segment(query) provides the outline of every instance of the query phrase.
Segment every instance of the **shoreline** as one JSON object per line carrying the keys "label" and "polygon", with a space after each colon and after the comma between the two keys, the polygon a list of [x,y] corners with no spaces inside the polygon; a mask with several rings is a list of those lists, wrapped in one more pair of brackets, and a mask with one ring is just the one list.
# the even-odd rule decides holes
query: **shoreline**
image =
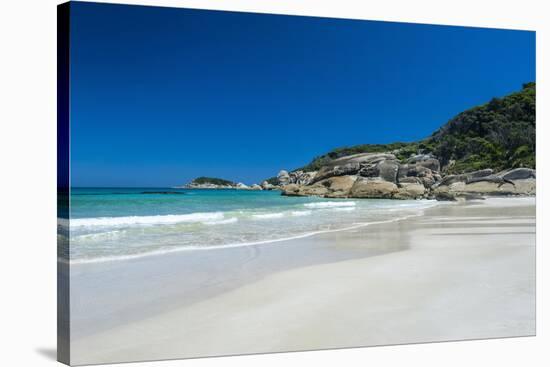
{"label": "shoreline", "polygon": [[[157,250],[138,254],[124,255],[113,257],[106,257],[90,259],[74,260],[66,261],[68,260],[58,258],[58,261],[76,266],[83,264],[89,264],[116,261],[123,261],[144,258],[151,256],[160,256],[182,252],[191,251],[203,251],[234,248],[249,246],[268,245],[283,242],[296,240],[324,234],[346,231],[357,229],[372,225],[387,224],[424,215],[424,211],[440,205],[451,205],[454,203],[446,202],[441,202],[433,200],[424,199],[421,201],[432,202],[433,205],[425,207],[418,208],[419,213],[387,220],[359,223],[347,227],[332,229],[312,231],[290,237],[286,237],[275,239],[271,239],[259,241],[219,245],[191,246],[180,247],[171,249]],[[364,199],[346,199],[349,200],[366,200]]]}
{"label": "shoreline", "polygon": [[[534,334],[534,198],[491,198],[483,202],[454,203],[425,209],[422,215],[389,223],[373,224],[332,233],[323,233],[296,240],[280,241],[276,247],[266,244],[174,253],[169,256],[150,256],[139,259],[71,266],[72,312],[73,323],[72,344],[78,364],[152,359],[169,356],[174,358],[317,349],[442,340],[529,335]],[[146,335],[136,335],[137,330],[148,330]],[[425,320],[424,324],[412,325],[416,320]],[[453,302],[458,295],[462,301],[459,305]],[[140,348],[144,344],[155,348]]]}
{"label": "shoreline", "polygon": [[[182,252],[193,251],[202,251],[249,246],[266,245],[289,241],[335,232],[351,230],[367,226],[390,223],[423,215],[425,211],[440,205],[456,205],[460,202],[440,201],[425,198],[414,200],[416,202],[432,202],[432,205],[418,209],[420,213],[387,220],[359,223],[349,226],[341,228],[314,231],[287,237],[249,242],[224,244],[222,245],[207,245],[185,246],[168,249],[153,250],[148,252],[124,255],[116,255],[89,259],[67,260],[58,256],[58,262],[72,266],[77,266],[83,264],[87,264],[133,260],[153,256],[160,256]],[[481,200],[512,199],[535,199],[535,196],[494,196],[485,198]],[[371,199],[349,198],[329,198],[329,200],[348,200],[352,201],[357,200],[373,200]],[[70,220],[65,220],[61,225],[66,227]],[[468,202],[481,202],[477,198]],[[215,214],[216,212],[210,213],[192,213],[195,214]],[[385,199],[400,202],[404,200]],[[58,218],[58,223],[62,219]]]}

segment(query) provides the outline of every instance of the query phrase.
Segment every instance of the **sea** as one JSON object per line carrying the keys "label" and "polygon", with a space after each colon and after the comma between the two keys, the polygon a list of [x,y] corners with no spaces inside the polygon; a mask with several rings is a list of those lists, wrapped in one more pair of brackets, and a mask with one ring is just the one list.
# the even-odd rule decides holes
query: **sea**
{"label": "sea", "polygon": [[244,246],[268,243],[274,245],[288,239],[302,238],[325,232],[340,231],[376,223],[393,221],[420,214],[426,208],[435,205],[435,201],[423,200],[331,199],[312,197],[283,197],[279,191],[256,191],[225,189],[124,188],[71,188],[70,220],[59,225],[69,227],[63,232],[70,236],[68,255],[71,263],[114,261],[179,251],[202,250],[224,247]]}

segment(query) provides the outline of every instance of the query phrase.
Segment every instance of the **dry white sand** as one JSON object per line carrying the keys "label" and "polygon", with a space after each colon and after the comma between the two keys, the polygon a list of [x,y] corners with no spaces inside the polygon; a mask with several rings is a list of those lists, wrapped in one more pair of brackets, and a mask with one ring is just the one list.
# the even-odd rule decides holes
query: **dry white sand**
{"label": "dry white sand", "polygon": [[203,251],[192,251],[119,262],[71,265],[71,364],[84,364],[330,348],[531,335],[535,335],[535,198],[503,198],[463,204],[445,204],[425,211],[424,215],[401,221],[273,244]]}

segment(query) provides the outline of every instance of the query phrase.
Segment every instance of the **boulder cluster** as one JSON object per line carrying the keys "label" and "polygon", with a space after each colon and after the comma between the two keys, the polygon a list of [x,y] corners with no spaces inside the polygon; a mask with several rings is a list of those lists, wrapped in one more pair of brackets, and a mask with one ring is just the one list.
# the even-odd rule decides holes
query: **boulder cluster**
{"label": "boulder cluster", "polygon": [[531,196],[536,194],[536,171],[528,168],[515,168],[517,169],[506,170],[496,173],[491,169],[487,169],[459,175],[451,175],[445,176],[443,180],[432,188],[432,193],[435,198],[439,200],[446,200],[469,199],[482,198],[486,196]]}
{"label": "boulder cluster", "polygon": [[434,198],[440,200],[455,200],[481,197],[491,195],[534,195],[536,190],[536,174],[534,170],[526,168],[519,168],[496,173],[489,169],[458,175],[443,175],[439,160],[431,154],[422,154],[414,155],[402,162],[393,153],[362,153],[338,158],[323,166],[317,171],[307,172],[299,171],[289,172],[282,170],[277,177],[278,186],[265,182],[261,184],[263,189],[281,188],[283,196],[319,196],[329,198],[364,198],[411,199]]}
{"label": "boulder cluster", "polygon": [[262,190],[262,188],[260,185],[256,184],[254,184],[249,186],[243,183],[237,183],[234,188],[242,190]]}

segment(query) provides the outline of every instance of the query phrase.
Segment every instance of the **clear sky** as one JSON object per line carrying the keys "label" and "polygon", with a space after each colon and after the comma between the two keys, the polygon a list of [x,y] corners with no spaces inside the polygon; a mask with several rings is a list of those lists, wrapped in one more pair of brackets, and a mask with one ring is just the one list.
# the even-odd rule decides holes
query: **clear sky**
{"label": "clear sky", "polygon": [[211,176],[251,183],[276,175],[280,169],[292,169],[306,164],[314,157],[337,147],[359,144],[417,140],[427,136],[459,112],[521,88],[522,83],[535,80],[535,32],[304,17],[72,2],[71,11],[71,165],[73,186],[170,186],[184,183],[198,176]]}

